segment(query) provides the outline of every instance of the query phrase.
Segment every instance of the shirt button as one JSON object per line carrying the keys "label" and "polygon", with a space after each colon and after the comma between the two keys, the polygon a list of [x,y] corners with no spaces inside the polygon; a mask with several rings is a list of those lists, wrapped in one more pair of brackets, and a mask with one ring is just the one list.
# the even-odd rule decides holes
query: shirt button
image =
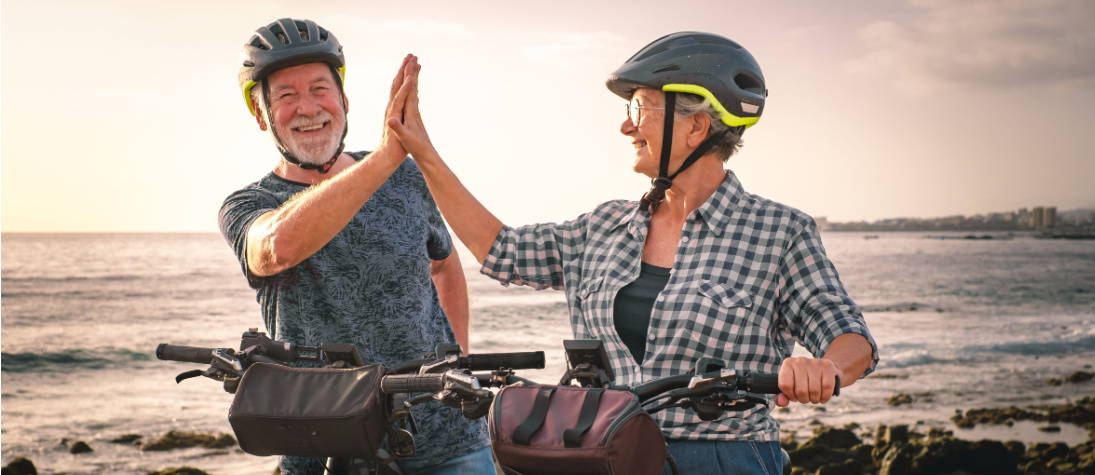
{"label": "shirt button", "polygon": [[681,238],[681,242],[683,243],[687,243],[689,242],[689,238],[688,236],[684,236]]}
{"label": "shirt button", "polygon": [[655,341],[656,338],[654,334],[652,333],[651,332],[648,336],[648,340],[652,342]]}

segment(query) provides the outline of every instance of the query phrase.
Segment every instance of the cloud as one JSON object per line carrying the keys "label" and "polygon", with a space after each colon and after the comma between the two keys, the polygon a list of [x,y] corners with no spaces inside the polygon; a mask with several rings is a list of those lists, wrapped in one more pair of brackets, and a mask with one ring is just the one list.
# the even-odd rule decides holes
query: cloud
{"label": "cloud", "polygon": [[864,55],[844,65],[851,72],[892,78],[898,87],[907,91],[924,93],[952,85],[1003,87],[1072,84],[1095,86],[1095,8],[1095,2],[1079,0],[979,0],[960,2],[937,0],[911,0],[916,19],[903,23],[892,21],[877,21],[860,28],[859,36],[868,49]]}
{"label": "cloud", "polygon": [[605,31],[583,32],[546,35],[533,44],[523,48],[523,54],[527,57],[535,59],[566,59],[566,56],[593,50],[603,49],[607,45],[621,42],[626,39],[621,35]]}

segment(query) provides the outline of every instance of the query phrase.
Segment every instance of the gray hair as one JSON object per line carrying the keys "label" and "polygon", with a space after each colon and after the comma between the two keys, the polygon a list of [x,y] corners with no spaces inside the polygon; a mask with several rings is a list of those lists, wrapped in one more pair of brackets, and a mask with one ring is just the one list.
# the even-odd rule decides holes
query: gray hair
{"label": "gray hair", "polygon": [[260,115],[264,115],[268,105],[265,102],[265,94],[260,93],[264,85],[262,81],[258,81],[250,90],[250,96],[256,110],[256,114]]}
{"label": "gray hair", "polygon": [[718,154],[725,163],[731,156],[739,150],[743,143],[740,132],[744,129],[737,127],[731,127],[725,124],[721,119],[718,112],[712,107],[710,101],[702,96],[691,94],[677,94],[675,113],[684,116],[689,116],[704,112],[712,119],[707,138],[716,134],[723,133],[722,137],[713,144],[710,152]]}

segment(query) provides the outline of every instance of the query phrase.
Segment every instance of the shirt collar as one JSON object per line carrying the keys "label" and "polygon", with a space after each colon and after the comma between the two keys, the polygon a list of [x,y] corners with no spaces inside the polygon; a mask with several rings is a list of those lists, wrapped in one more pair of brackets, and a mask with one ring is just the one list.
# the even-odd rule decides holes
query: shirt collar
{"label": "shirt collar", "polygon": [[741,206],[745,193],[740,182],[732,171],[727,170],[725,179],[716,190],[697,210],[697,214],[714,234],[721,235],[728,226],[730,220],[736,209]]}
{"label": "shirt collar", "polygon": [[[720,185],[704,203],[695,212],[715,235],[721,235],[727,227],[734,210],[740,206],[745,197],[745,193],[740,182],[732,171],[727,170],[725,178]],[[612,227],[614,229],[626,224],[629,234],[636,239],[642,239],[649,224],[650,214],[639,210],[637,202],[629,211],[621,213]]]}

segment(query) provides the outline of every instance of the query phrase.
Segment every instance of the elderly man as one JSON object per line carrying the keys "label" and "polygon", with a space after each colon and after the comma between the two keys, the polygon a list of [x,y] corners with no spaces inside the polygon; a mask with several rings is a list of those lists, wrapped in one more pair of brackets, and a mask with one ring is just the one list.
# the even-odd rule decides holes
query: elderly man
{"label": "elderly man", "polygon": [[[328,343],[353,343],[367,362],[385,364],[424,356],[439,342],[457,342],[468,349],[468,312],[466,283],[446,229],[418,168],[386,127],[376,152],[343,152],[348,102],[343,87],[345,64],[341,46],[333,34],[309,20],[282,19],[259,28],[245,45],[239,85],[259,128],[270,133],[281,155],[272,172],[227,197],[220,211],[220,228],[239,260],[250,287],[255,289],[267,330],[279,340],[312,346]],[[468,421],[456,410],[433,403],[415,406],[417,455],[399,462],[406,474],[493,473],[494,467],[483,421]],[[392,84],[385,120],[401,121],[406,99],[417,86],[417,60],[408,54]],[[285,456],[280,465],[283,474],[322,473],[320,460]]]}

